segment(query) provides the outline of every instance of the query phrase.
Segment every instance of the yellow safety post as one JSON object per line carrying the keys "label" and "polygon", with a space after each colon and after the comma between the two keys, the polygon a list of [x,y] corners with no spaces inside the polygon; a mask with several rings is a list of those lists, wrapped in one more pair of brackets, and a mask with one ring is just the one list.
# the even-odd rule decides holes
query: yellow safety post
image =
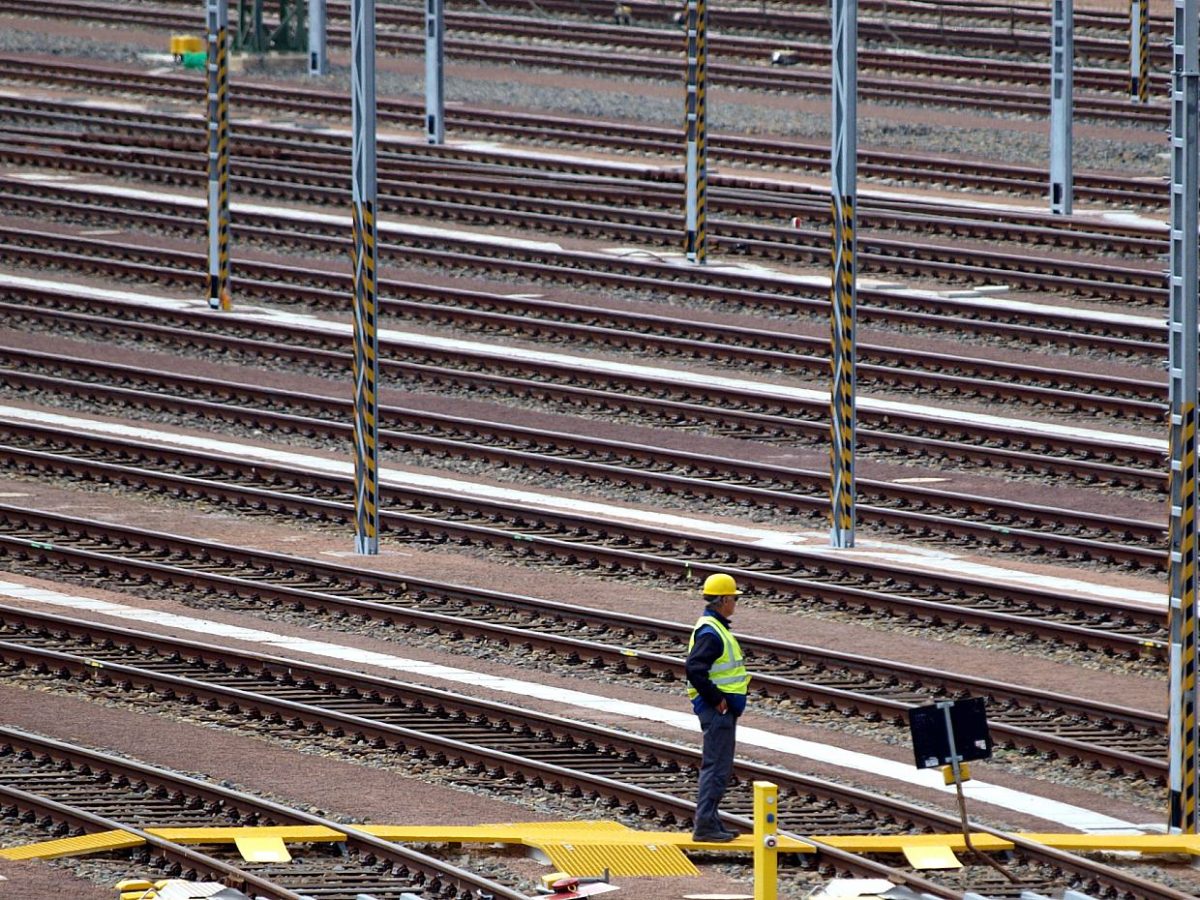
{"label": "yellow safety post", "polygon": [[756,780],[753,784],[754,799],[754,900],[777,900],[778,827],[778,787],[770,782]]}

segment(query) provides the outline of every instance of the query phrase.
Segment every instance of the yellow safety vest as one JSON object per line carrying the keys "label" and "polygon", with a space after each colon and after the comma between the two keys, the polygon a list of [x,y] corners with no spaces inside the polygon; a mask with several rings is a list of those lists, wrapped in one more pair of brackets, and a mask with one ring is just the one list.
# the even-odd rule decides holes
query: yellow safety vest
{"label": "yellow safety vest", "polygon": [[[714,616],[705,615],[700,617],[693,629],[688,646],[688,654],[693,649],[697,632],[705,625],[711,625],[723,642],[723,654],[715,660],[709,671],[709,677],[723,693],[746,695],[751,678],[744,665],[744,658],[737,640],[727,628]],[[689,681],[686,686],[689,699],[695,699],[699,693]]]}

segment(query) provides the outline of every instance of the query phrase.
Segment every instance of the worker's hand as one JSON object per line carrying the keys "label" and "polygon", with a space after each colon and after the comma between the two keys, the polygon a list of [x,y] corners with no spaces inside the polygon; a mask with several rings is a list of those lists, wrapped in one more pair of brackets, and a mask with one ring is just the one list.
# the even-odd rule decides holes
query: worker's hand
{"label": "worker's hand", "polygon": [[717,710],[721,715],[727,714],[729,709],[727,701],[721,700],[717,706]]}

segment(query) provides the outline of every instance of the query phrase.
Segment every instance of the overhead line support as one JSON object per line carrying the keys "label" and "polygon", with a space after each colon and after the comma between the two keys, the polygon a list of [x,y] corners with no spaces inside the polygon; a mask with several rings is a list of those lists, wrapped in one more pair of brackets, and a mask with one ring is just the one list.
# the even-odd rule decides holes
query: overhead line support
{"label": "overhead line support", "polygon": [[1170,426],[1169,635],[1170,639],[1168,781],[1169,797],[1168,828],[1173,833],[1198,834],[1198,749],[1200,745],[1197,717],[1197,577],[1197,467],[1196,446],[1198,369],[1200,352],[1198,305],[1200,270],[1198,263],[1198,195],[1200,191],[1200,127],[1198,108],[1200,77],[1200,0],[1175,0],[1172,92],[1168,352]]}
{"label": "overhead line support", "polygon": [[379,504],[378,459],[378,378],[377,238],[376,95],[375,68],[375,0],[351,0],[352,57],[351,61],[353,274],[354,306],[353,337],[353,408],[355,548],[359,554],[378,554]]}
{"label": "overhead line support", "polygon": [[831,545],[836,548],[854,547],[855,516],[856,368],[856,265],[855,220],[857,131],[856,114],[857,67],[856,60],[857,28],[857,0],[832,0],[832,112],[831,209],[832,213],[831,278],[832,383],[831,394]]}

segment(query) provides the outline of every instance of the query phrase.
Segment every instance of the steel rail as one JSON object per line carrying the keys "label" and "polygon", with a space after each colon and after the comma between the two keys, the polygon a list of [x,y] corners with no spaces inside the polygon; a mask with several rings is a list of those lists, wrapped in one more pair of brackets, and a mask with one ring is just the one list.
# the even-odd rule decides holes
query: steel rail
{"label": "steel rail", "polygon": [[[536,280],[675,295],[744,313],[768,312],[815,319],[827,311],[828,301],[809,286],[733,270],[710,269],[684,278],[678,266],[652,259],[546,248],[536,251],[516,245],[498,246],[470,235],[426,237],[416,232],[389,234],[384,249],[431,264],[519,275]],[[1070,352],[1079,349],[1156,361],[1163,356],[1165,326],[1160,322],[1088,314],[1057,307],[1041,310],[1028,306],[985,305],[934,292],[861,289],[858,296],[870,298],[860,311],[860,319],[944,333],[970,333],[999,342],[1057,346]],[[152,284],[193,285],[196,254],[170,246],[132,243],[71,234],[71,251],[62,250],[63,233],[34,230],[15,223],[0,223],[0,254],[19,262],[114,274]],[[238,260],[243,294],[274,301],[285,283],[296,300],[322,306],[338,283],[335,275],[282,262],[267,264],[251,258]],[[178,233],[195,231],[200,227],[168,213],[140,212],[20,198],[20,205],[74,221],[116,221]],[[337,254],[347,242],[335,229],[307,235],[279,230],[279,220],[250,213],[251,222],[233,226],[242,240],[273,247],[281,244]],[[395,279],[381,280],[389,290],[403,291],[405,283]],[[139,200],[137,206],[153,206],[153,201]]]}
{"label": "steel rail", "polygon": [[[700,273],[654,259],[540,247],[536,252],[517,244],[498,245],[463,234],[423,238],[419,233],[390,232],[387,246],[403,246],[405,256],[447,266],[494,270],[536,279],[681,295],[729,308],[828,318],[828,297],[814,287],[749,272],[708,268]],[[1165,354],[1165,324],[1140,325],[1126,317],[1115,319],[1053,307],[1041,311],[1028,306],[985,305],[934,292],[863,289],[859,291],[861,319],[960,334],[968,332],[995,339],[1087,349],[1119,355],[1159,359]],[[197,255],[168,246],[152,246],[72,234],[70,254],[62,249],[62,234],[0,223],[0,251],[39,265],[46,263],[95,269],[96,263],[80,257],[114,257],[107,265],[129,278],[141,271],[143,280],[188,284]],[[127,198],[122,201],[129,209],[100,203],[81,189],[55,185],[18,184],[0,192],[0,198],[8,207],[69,219],[156,228],[168,233],[197,234],[202,225],[198,211],[170,198]],[[288,229],[274,216],[243,210],[233,228],[244,241],[341,253],[346,247],[343,229],[308,222],[309,235]],[[329,275],[279,262],[267,265],[251,260],[239,260],[238,269],[253,273],[258,285],[286,280],[298,294],[320,304],[320,293],[306,290],[304,280],[320,279],[321,285],[332,285]],[[404,283],[391,278],[386,286],[401,291]],[[268,290],[245,281],[241,290]]]}
{"label": "steel rail", "polygon": [[[1143,266],[1086,258],[1075,259],[989,249],[980,246],[887,238],[867,231],[858,236],[860,269],[865,273],[889,273],[988,284],[998,280],[1026,288],[1158,306],[1165,304],[1166,291],[1160,269],[1151,262]],[[392,178],[380,181],[379,209],[394,214],[488,225],[502,225],[669,247],[675,243],[679,225],[675,213],[585,203],[533,193],[516,199],[510,192],[481,191],[461,182],[439,188]],[[763,257],[788,263],[823,264],[828,254],[825,229],[808,229],[709,217],[708,228],[712,244],[730,256]],[[96,158],[99,151],[82,141],[75,146],[87,156],[64,156],[71,142],[59,141],[54,156],[9,144],[5,154],[24,163],[160,181],[195,188],[205,179],[198,156],[183,168],[167,164],[161,153],[145,152],[152,164]],[[344,205],[344,175],[305,170],[290,179],[279,165],[257,167],[243,163],[230,176],[238,193],[292,201],[305,200],[326,205]]]}
{"label": "steel rail", "polygon": [[[80,834],[88,833],[87,829],[98,831],[118,831],[141,840],[155,853],[187,870],[192,875],[200,874],[220,880],[223,885],[243,890],[252,889],[256,896],[276,900],[305,900],[305,895],[297,893],[245,869],[142,830],[131,824],[98,815],[87,808],[87,801],[76,805],[59,802],[44,796],[3,783],[4,771],[0,768],[0,799],[10,809],[27,811],[63,824]],[[12,742],[12,729],[0,728],[0,740]],[[0,752],[8,748],[0,746]],[[0,766],[4,760],[0,754]]]}
{"label": "steel rail", "polygon": [[[764,593],[901,620],[943,622],[949,620],[990,633],[1031,635],[1053,642],[1131,656],[1160,657],[1165,649],[1162,613],[1137,604],[1091,599],[1015,584],[996,585],[991,580],[914,570],[912,566],[831,558],[820,547],[815,550],[695,534],[516,504],[504,504],[464,495],[449,497],[442,491],[389,487],[382,527],[398,538],[492,547],[593,570],[657,572],[688,579],[696,571],[723,569]],[[347,477],[288,469],[259,461],[243,463],[217,455],[82,435],[67,430],[21,425],[0,425],[4,463],[10,471],[113,483],[185,497],[201,496],[236,509],[250,508],[325,521],[345,521],[349,491]],[[42,451],[11,442],[41,436]]]}
{"label": "steel rail", "polygon": [[[717,364],[744,363],[794,376],[806,374],[823,380],[828,371],[828,340],[774,328],[766,329],[668,314],[651,314],[596,305],[588,306],[388,278],[380,282],[389,295],[380,300],[381,310],[406,322],[450,323],[468,329],[616,349],[645,348],[667,356],[689,358]],[[860,384],[947,395],[1030,404],[1041,410],[1052,408],[1159,422],[1165,413],[1165,386],[1159,381],[1068,370],[1056,361],[1054,366],[1007,362],[860,341]],[[348,279],[339,274],[253,262],[238,268],[246,273],[242,295],[288,305],[302,299],[308,306],[340,311]],[[157,264],[144,268],[144,281],[158,282],[164,264],[191,274],[200,255],[167,248],[153,256]],[[0,257],[7,251],[2,240],[7,229],[0,225]],[[46,244],[61,245],[61,236],[47,237]],[[106,242],[92,241],[90,246],[102,249]],[[116,253],[122,253],[118,244],[106,244]],[[132,274],[127,261],[123,274]]]}
{"label": "steel rail", "polygon": [[[640,421],[686,428],[703,423],[757,440],[817,443],[826,440],[819,399],[800,397],[790,402],[753,390],[673,384],[666,369],[661,378],[640,374],[603,375],[567,362],[518,363],[481,350],[439,351],[417,341],[399,341],[388,335],[389,354],[380,363],[392,386],[416,383],[443,391],[469,389],[472,393],[532,397],[542,402],[555,401],[609,415],[619,410],[635,413]],[[914,411],[891,410],[864,415],[864,421],[881,426],[859,429],[861,443],[906,458],[938,456],[959,465],[973,463],[1015,471],[1067,476],[1084,484],[1100,483],[1163,491],[1167,482],[1159,451],[1116,441],[1086,440],[1080,435],[1035,434],[1015,423],[1010,429],[995,423],[976,424]],[[109,339],[127,335],[173,347],[208,347],[251,359],[289,359],[320,371],[343,370],[347,353],[334,334],[298,326],[242,320],[226,315],[217,320],[200,313],[173,311],[159,316],[160,325],[140,321],[137,307],[114,316],[122,304],[112,299],[101,304],[55,292],[12,287],[6,293],[31,299],[49,308],[0,301],[9,328],[22,324]],[[1162,564],[1157,553],[1133,550],[1121,555],[1156,567]],[[995,534],[995,544],[1004,544],[1003,533]],[[104,316],[89,312],[102,304]]]}
{"label": "steel rail", "polygon": [[[0,556],[24,565],[44,557],[61,565],[63,574],[105,572],[116,588],[128,591],[128,582],[193,592],[219,608],[227,597],[241,609],[252,596],[257,608],[311,611],[336,620],[364,618],[403,633],[413,631],[455,646],[487,644],[523,656],[551,653],[561,666],[603,670],[645,681],[681,683],[686,679],[681,652],[693,626],[522,596],[320,564],[301,559],[87,521],[20,515],[21,520],[40,520],[36,539],[12,534],[15,515],[6,508]],[[811,709],[865,718],[905,729],[910,708],[948,697],[977,696],[987,698],[990,730],[998,746],[1166,784],[1166,721],[1163,715],[1032,688],[747,634],[739,638],[754,674],[756,694]],[[0,631],[29,643],[25,632],[52,633],[57,641],[72,622],[56,615],[0,605]],[[113,640],[121,629],[105,627]]]}
{"label": "steel rail", "polygon": [[[583,158],[567,172],[563,167],[534,171],[511,163],[509,158],[445,145],[409,145],[394,142],[378,156],[381,177],[458,186],[465,173],[472,183],[512,195],[566,195],[571,198],[672,208],[678,206],[677,172],[648,165],[642,171]],[[859,222],[872,228],[1003,240],[1026,244],[1065,247],[1109,255],[1161,256],[1165,251],[1165,229],[1140,224],[1057,216],[1030,209],[970,207],[922,198],[866,197],[860,207]],[[193,155],[203,150],[192,120],[178,123],[194,141],[175,132],[159,136],[95,130],[64,112],[56,121],[57,129],[8,126],[0,134],[15,156],[53,168],[69,164],[55,153],[64,146],[125,164],[142,158],[201,173],[204,160]],[[334,174],[344,168],[347,147],[336,141],[299,147],[291,137],[260,128],[265,134],[249,134],[241,127],[233,164],[247,179],[273,179],[335,187],[340,183]],[[829,215],[824,196],[810,184],[766,181],[736,174],[717,174],[710,197],[725,213],[779,220],[788,217],[824,224]],[[159,179],[171,179],[170,170],[138,166],[131,171]],[[67,139],[61,128],[86,129],[86,136]]]}
{"label": "steel rail", "polygon": [[[961,47],[966,49],[1028,54],[1040,59],[1047,55],[1048,14],[1044,6],[1009,3],[946,3],[917,0],[863,0],[858,31],[864,43],[910,46]],[[774,2],[713,10],[714,27],[727,31],[764,31],[827,38],[829,33],[828,16],[819,11],[798,10],[795,4]],[[1126,60],[1128,20],[1116,12],[1081,8],[1075,12],[1082,33],[1077,39],[1078,51],[1089,58]],[[612,9],[602,0],[539,0],[538,7],[548,12],[609,18]],[[660,21],[664,10],[655,0],[632,0],[628,4],[635,21]],[[492,0],[489,6],[528,14],[528,7],[519,0]],[[1166,41],[1170,34],[1171,18],[1158,15],[1152,17],[1154,31]],[[1165,67],[1169,58],[1165,48],[1152,43],[1158,62]],[[984,27],[963,27],[966,23]]]}
{"label": "steel rail", "polygon": [[[827,472],[761,464],[665,448],[433,414],[382,404],[379,410],[379,449],[478,461],[534,472],[551,472],[674,495],[775,509],[789,514],[804,513],[823,523],[828,515]],[[335,397],[256,388],[250,385],[188,377],[174,373],[17,351],[0,345],[0,367],[7,389],[71,396],[79,401],[107,403],[247,426],[268,434],[301,434],[341,448],[350,425],[348,401]],[[1165,524],[878,481],[862,478],[858,490],[862,523],[912,537],[938,535],[960,542],[990,545],[998,532],[1027,552],[1091,560],[1098,546],[1119,533],[1125,542],[1159,549],[1165,540]],[[83,381],[39,374],[47,368],[66,368],[87,377]],[[121,387],[121,381],[150,387]]]}
{"label": "steel rail", "polygon": [[[527,114],[456,105],[447,109],[448,124],[460,131],[473,131],[491,138],[508,137],[526,143],[532,140],[553,144],[571,143],[588,149],[607,148],[676,157],[678,137],[672,130],[644,123],[622,123],[609,120],[583,120],[545,114]],[[930,184],[1022,194],[1040,199],[1045,190],[1045,172],[1037,167],[864,149],[858,154],[861,178],[924,180]],[[150,76],[100,64],[71,64],[42,57],[0,56],[0,76],[9,80],[53,81],[93,92],[105,84],[123,92],[144,92],[195,100],[202,89],[195,78],[158,74]],[[717,133],[709,139],[723,163],[826,173],[829,147],[788,139]],[[234,82],[230,91],[238,108],[268,108],[307,115],[324,114],[343,120],[349,114],[344,96],[290,85],[282,87],[260,82]],[[1165,182],[1077,171],[1074,192],[1081,201],[1165,209],[1169,199]],[[418,128],[424,107],[410,101],[379,98],[379,116],[392,126]],[[338,138],[325,130],[289,129],[293,142],[329,142]],[[144,121],[149,113],[120,111],[109,108],[87,115],[102,116],[105,121]],[[541,154],[511,157],[511,164],[543,167],[556,164]],[[237,130],[278,130],[272,125],[237,122]],[[6,103],[28,105],[30,101],[5,98]]]}
{"label": "steel rail", "polygon": [[[520,710],[509,704],[495,704],[488,713],[519,726],[500,729],[509,748],[526,733],[551,751],[549,755],[524,747],[516,752],[487,748],[486,737],[464,740],[465,724],[482,702],[464,698],[453,699],[461,715],[445,709],[449,701],[442,692],[441,717],[460,724],[448,735],[373,719],[362,707],[390,708],[382,696],[377,702],[367,692],[380,692],[355,674],[330,670],[327,677],[343,684],[330,683],[328,692],[315,684],[303,701],[271,696],[260,680],[243,688],[228,686],[229,678],[202,680],[109,661],[97,666],[96,659],[0,641],[0,658],[41,659],[48,670],[54,665],[60,678],[121,687],[122,677],[133,687],[149,688],[167,700],[199,705],[249,719],[272,719],[319,734],[347,735],[358,743],[375,741],[408,752],[413,743],[424,748],[423,757],[436,747],[435,762],[456,768],[499,769],[504,778],[520,772],[524,782],[565,794],[575,786],[588,794],[614,798],[627,814],[669,816],[686,823],[695,804],[678,796],[678,778],[669,778],[666,790],[659,779],[639,778],[628,783],[637,763],[672,772],[696,768],[700,757],[696,750],[607,728]],[[741,760],[735,762],[734,776],[738,781],[771,780],[780,787],[780,821],[793,822],[792,802],[799,797],[827,798],[845,810],[842,816],[867,815],[874,831],[887,819],[951,830],[961,827],[956,817],[786,770]],[[1134,897],[1159,897],[1182,900],[1188,895],[1134,875],[983,826],[977,828],[1012,842],[1018,853],[1036,862],[1129,892]],[[900,876],[902,883],[943,896],[958,896],[954,888],[841,851],[809,835],[804,838],[824,858],[853,872]],[[619,767],[603,766],[614,774],[594,774],[584,762],[571,759],[599,747]],[[724,820],[746,828],[750,824],[743,802],[726,804],[738,813],[723,813]],[[337,698],[343,685],[352,689],[352,703],[329,709],[321,694]],[[637,781],[659,782],[658,787],[642,787]],[[551,734],[542,739],[534,724]],[[400,685],[383,689],[393,694]],[[684,789],[691,794],[691,778]],[[429,709],[423,701],[418,712]]]}
{"label": "steel rail", "polygon": [[[658,55],[634,55],[632,46],[615,55],[608,48],[591,50],[575,47],[548,46],[536,22],[523,29],[521,21],[503,17],[497,25],[487,16],[477,14],[452,16],[451,37],[446,40],[446,52],[460,61],[512,64],[514,59],[525,65],[586,70],[589,74],[606,73],[621,77],[672,78],[679,64],[668,56],[675,50],[665,40],[656,47]],[[909,55],[898,68],[914,70],[909,81],[897,82],[894,70],[886,77],[859,77],[860,96],[881,102],[952,104],[969,97],[972,107],[1024,114],[1045,114],[1046,106],[1044,92],[993,88],[982,94],[977,87],[933,79],[929,70],[918,70],[920,59]],[[726,63],[717,59],[709,64],[716,81],[725,86],[771,91],[825,93],[829,84],[825,74],[775,66]],[[1161,123],[1166,115],[1165,104],[1130,106],[1126,100],[1078,94],[1074,103],[1077,115]],[[52,0],[37,5],[39,15],[107,20],[118,18],[125,24],[129,15],[124,9],[114,16],[108,8],[75,3],[59,6]],[[411,35],[383,29],[375,35],[378,50],[401,55],[417,54],[423,45],[423,35],[414,17]],[[329,37],[344,45],[348,41],[349,29],[345,26],[330,26]],[[169,14],[165,19],[160,15],[154,25],[179,27],[179,21]],[[581,42],[574,27],[568,33],[572,46]],[[612,27],[610,37],[620,41],[623,30]],[[152,10],[141,17],[154,20]],[[977,70],[986,74],[986,65]],[[526,36],[534,43],[524,43]]]}
{"label": "steel rail", "polygon": [[[90,781],[98,771],[118,775],[130,782],[152,784],[166,792],[201,798],[206,802],[233,809],[252,822],[263,818],[278,823],[324,827],[345,836],[345,846],[362,856],[420,873],[431,890],[452,889],[455,897],[470,900],[485,891],[500,900],[527,900],[527,896],[500,883],[375,836],[354,827],[243,792],[122,757],[80,747],[1,725],[0,736],[11,756],[17,746],[88,769],[85,775]],[[53,804],[51,808],[81,824],[131,832],[161,851],[168,851],[194,865],[212,865],[212,871],[239,878],[245,875],[245,883],[282,900],[301,900],[305,896],[329,894],[318,884],[298,884],[299,890],[294,892],[253,873],[244,871],[120,822],[113,822],[64,804]],[[381,877],[374,884],[384,889],[397,886]],[[306,874],[290,875],[283,869],[280,875],[294,881],[303,879]],[[19,792],[5,785],[2,792],[16,800]],[[420,889],[410,881],[401,883],[409,889]],[[110,664],[105,666],[110,675],[119,668]],[[11,648],[7,648],[0,655],[11,657]],[[26,802],[37,798],[25,792]],[[64,655],[57,660],[61,664],[70,658]],[[130,668],[122,673],[131,674],[140,670]],[[0,783],[7,773],[0,769]],[[51,807],[45,798],[37,801]],[[362,885],[369,892],[372,883]],[[66,775],[56,767],[59,777]],[[186,807],[178,803],[180,813]]]}

